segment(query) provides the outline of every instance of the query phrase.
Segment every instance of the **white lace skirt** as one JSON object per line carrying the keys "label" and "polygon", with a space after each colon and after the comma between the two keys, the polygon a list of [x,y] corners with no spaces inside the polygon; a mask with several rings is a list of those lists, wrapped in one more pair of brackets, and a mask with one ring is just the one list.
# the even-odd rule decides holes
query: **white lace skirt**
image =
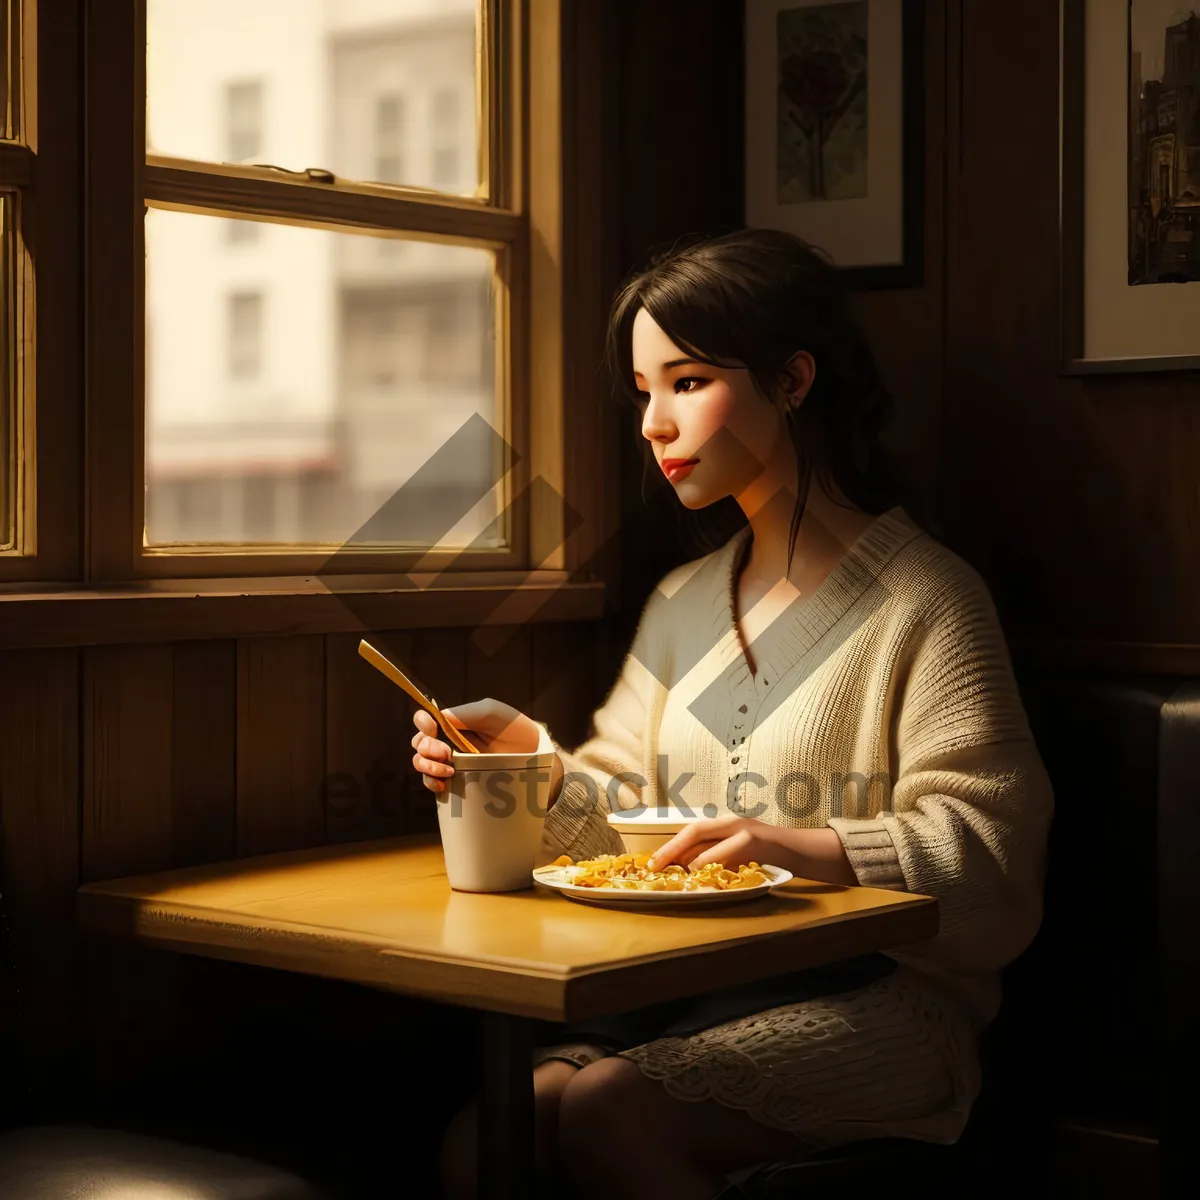
{"label": "white lace skirt", "polygon": [[861,988],[778,1007],[713,1026],[687,1037],[665,1037],[618,1052],[677,1099],[689,1101],[711,1100],[746,1113],[765,1125],[796,1134],[812,1152],[865,1138],[904,1137],[947,1144],[958,1140],[980,1086],[976,1038],[967,1021],[921,973],[902,965],[893,974]]}

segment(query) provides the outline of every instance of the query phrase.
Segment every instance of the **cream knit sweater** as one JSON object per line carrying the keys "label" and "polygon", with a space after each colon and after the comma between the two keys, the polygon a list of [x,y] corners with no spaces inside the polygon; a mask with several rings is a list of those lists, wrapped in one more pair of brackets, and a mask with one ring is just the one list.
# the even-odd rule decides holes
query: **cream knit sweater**
{"label": "cream knit sweater", "polygon": [[861,884],[928,894],[940,901],[940,932],[928,942],[893,948],[888,953],[936,983],[978,1032],[996,1015],[1000,970],[1027,946],[1040,923],[1044,861],[1053,795],[1018,694],[1004,640],[987,587],[967,563],[926,534],[898,506],[877,517],[812,595],[798,598],[750,647],[757,673],[751,674],[735,623],[734,580],[751,532],[747,525],[716,551],[668,572],[648,599],[615,683],[593,717],[592,736],[573,752],[556,745],[567,775],[547,819],[544,851],[581,856],[622,849],[604,817],[613,808],[674,802],[706,816],[733,810],[780,825],[834,828]]}

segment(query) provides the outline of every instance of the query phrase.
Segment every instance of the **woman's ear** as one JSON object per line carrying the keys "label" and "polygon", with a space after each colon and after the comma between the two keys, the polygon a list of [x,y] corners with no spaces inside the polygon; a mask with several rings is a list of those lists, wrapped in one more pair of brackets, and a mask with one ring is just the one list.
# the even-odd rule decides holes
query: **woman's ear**
{"label": "woman's ear", "polygon": [[798,409],[810,390],[815,379],[815,361],[808,351],[797,351],[788,361],[784,368],[779,383],[787,409]]}

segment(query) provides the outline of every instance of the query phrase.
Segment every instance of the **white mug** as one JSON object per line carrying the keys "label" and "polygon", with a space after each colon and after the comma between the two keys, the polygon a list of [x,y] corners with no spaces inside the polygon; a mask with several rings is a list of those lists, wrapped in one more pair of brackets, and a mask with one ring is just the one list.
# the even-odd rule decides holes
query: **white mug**
{"label": "white mug", "polygon": [[555,751],[546,728],[539,723],[539,747],[533,753],[466,753],[452,749],[451,762],[454,769],[447,789],[437,795],[439,828],[445,858],[447,878],[452,889],[471,892],[501,892],[533,887],[531,874],[540,851]]}

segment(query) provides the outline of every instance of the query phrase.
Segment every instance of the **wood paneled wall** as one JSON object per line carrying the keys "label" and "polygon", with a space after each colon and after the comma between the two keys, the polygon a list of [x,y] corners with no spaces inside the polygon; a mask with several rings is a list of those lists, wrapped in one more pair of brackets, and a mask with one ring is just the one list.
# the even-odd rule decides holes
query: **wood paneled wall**
{"label": "wood paneled wall", "polygon": [[[204,972],[170,955],[79,941],[74,930],[74,894],[80,882],[333,842],[360,840],[436,827],[434,802],[411,764],[412,703],[357,655],[358,635],[331,635],[34,650],[0,653],[0,906],[7,920],[16,975],[16,1031],[32,1078],[54,1069],[72,1075],[85,1061],[106,1078],[132,1078],[163,1050],[189,1009],[186,995]],[[485,649],[468,628],[374,634],[407,662],[443,705],[494,695],[544,721],[565,745],[584,740],[592,712],[614,677],[621,653],[596,626],[549,623],[491,629]]]}
{"label": "wood paneled wall", "polygon": [[1072,378],[1058,374],[1058,4],[1035,0],[992,5],[967,1],[957,8],[954,43],[961,46],[948,188],[945,406],[940,507],[952,542],[984,572],[1001,594],[1013,632],[1048,638],[1199,644],[1200,634],[1200,379],[1181,373]]}

